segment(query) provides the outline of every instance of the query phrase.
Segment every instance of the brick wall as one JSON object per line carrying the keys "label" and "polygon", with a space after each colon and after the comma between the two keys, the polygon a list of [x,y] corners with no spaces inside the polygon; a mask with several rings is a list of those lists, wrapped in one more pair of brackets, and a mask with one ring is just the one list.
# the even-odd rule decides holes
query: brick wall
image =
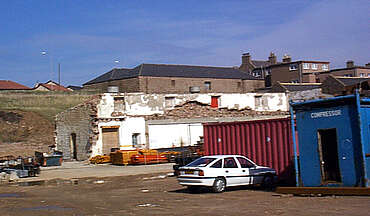
{"label": "brick wall", "polygon": [[[149,93],[175,93],[180,94],[189,93],[189,87],[200,87],[200,93],[243,93],[252,91],[258,88],[264,87],[264,80],[251,80],[229,79],[213,79],[195,78],[155,77],[140,77],[140,88],[142,92]],[[210,82],[210,90],[207,90],[205,86],[205,82]]]}
{"label": "brick wall", "polygon": [[285,64],[283,65],[275,66],[271,68],[271,79],[272,85],[276,82],[278,81],[283,83],[290,82],[294,80],[299,80],[299,67],[295,70],[289,70],[289,64]]}
{"label": "brick wall", "polygon": [[117,80],[106,82],[99,83],[87,85],[84,85],[84,89],[87,90],[95,90],[98,92],[107,92],[108,85],[109,86],[118,86],[120,92],[140,92],[139,78],[128,78],[130,79]]}
{"label": "brick wall", "polygon": [[331,76],[328,76],[322,84],[321,86],[322,90],[322,93],[334,95],[339,95],[343,94],[344,89],[345,90],[342,84],[337,81],[336,79]]}

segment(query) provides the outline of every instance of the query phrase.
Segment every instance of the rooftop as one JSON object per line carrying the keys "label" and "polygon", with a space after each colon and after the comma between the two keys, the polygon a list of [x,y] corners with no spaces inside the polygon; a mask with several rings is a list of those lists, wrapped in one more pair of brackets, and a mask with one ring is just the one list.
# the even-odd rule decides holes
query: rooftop
{"label": "rooftop", "polygon": [[159,64],[143,64],[131,69],[124,68],[120,69],[114,69],[94,79],[89,81],[83,85],[98,83],[107,81],[124,79],[137,77],[141,76],[160,77],[171,77],[194,78],[204,78],[227,79],[243,79],[256,80],[260,79],[248,74],[243,72],[236,68],[230,67],[223,67],[201,66],[181,65]]}
{"label": "rooftop", "polygon": [[28,87],[12,81],[8,80],[0,80],[0,90],[29,90],[32,89]]}

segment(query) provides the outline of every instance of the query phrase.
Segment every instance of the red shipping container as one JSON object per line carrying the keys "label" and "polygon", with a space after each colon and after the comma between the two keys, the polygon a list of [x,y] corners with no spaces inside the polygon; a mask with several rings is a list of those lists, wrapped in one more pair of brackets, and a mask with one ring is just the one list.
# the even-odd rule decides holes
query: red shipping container
{"label": "red shipping container", "polygon": [[204,128],[204,146],[205,154],[208,155],[234,154],[243,155],[249,158],[259,165],[271,167],[275,169],[280,180],[289,184],[294,184],[295,180],[294,172],[294,154],[291,130],[291,122],[290,118],[282,118],[278,119],[272,119],[236,122],[208,123],[203,124]]}

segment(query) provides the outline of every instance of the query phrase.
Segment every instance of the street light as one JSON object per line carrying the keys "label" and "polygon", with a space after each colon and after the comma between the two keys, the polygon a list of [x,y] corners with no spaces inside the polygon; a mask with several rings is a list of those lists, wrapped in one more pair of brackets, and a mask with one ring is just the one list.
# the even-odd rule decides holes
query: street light
{"label": "street light", "polygon": [[[51,73],[51,80],[52,80],[54,72],[53,67],[53,56],[49,53],[47,51],[43,50],[42,52],[41,50],[41,54],[45,56],[47,55],[49,58],[50,67]],[[58,83],[60,86],[60,63],[58,63]]]}

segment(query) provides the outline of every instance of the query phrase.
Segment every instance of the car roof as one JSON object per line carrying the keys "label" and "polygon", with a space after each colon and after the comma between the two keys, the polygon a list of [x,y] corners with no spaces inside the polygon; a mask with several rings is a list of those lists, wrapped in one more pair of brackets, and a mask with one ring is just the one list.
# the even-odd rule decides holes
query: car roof
{"label": "car roof", "polygon": [[246,156],[238,155],[208,155],[210,156],[205,156],[203,157],[212,158],[223,158],[230,157],[234,157],[239,156],[244,157]]}

